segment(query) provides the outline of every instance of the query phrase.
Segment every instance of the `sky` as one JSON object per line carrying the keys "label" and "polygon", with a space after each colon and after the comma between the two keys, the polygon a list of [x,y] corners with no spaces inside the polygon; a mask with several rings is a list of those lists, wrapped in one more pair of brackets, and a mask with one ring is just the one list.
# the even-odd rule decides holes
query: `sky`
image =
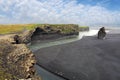
{"label": "sky", "polygon": [[119,26],[120,24],[120,0],[0,0],[0,24],[13,24],[36,23],[45,24],[43,23],[54,24],[75,24],[92,26],[97,25],[106,25]]}

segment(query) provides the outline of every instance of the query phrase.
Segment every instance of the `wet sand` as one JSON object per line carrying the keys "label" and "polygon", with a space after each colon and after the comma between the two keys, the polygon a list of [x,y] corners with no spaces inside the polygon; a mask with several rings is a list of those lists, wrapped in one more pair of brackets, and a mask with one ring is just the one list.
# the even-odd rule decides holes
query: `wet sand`
{"label": "wet sand", "polygon": [[81,40],[70,43],[60,45],[51,47],[45,48],[40,49],[34,52],[36,56],[37,62],[37,64],[41,65],[47,69],[64,77],[68,79],[69,80],[120,80],[120,34],[118,33],[109,33],[111,34],[107,34],[106,39],[102,40],[99,40],[95,37],[97,36],[85,37],[82,39]]}

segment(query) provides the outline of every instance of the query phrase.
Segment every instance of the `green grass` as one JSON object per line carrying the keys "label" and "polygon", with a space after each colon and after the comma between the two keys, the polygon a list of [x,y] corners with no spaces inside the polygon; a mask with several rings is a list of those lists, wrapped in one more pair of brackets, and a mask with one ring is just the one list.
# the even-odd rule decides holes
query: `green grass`
{"label": "green grass", "polygon": [[27,30],[31,30],[36,28],[34,27],[39,27],[44,28],[45,26],[49,26],[55,30],[61,30],[61,33],[68,33],[74,30],[77,30],[78,29],[78,25],[74,24],[12,24],[10,25],[0,25],[0,34],[6,34],[20,32],[27,29]]}
{"label": "green grass", "polygon": [[76,31],[76,32],[81,29],[85,29],[90,27],[86,26],[79,26],[76,24],[10,24],[8,25],[0,25],[0,34],[6,34],[20,32],[24,30],[31,30],[37,28],[35,27],[40,27],[44,29],[46,26],[50,26],[53,30],[60,30],[62,34],[63,33],[66,33],[64,34],[69,33]]}
{"label": "green grass", "polygon": [[89,27],[87,26],[79,26],[79,30],[82,31],[80,30],[84,31],[88,31],[89,29]]}
{"label": "green grass", "polygon": [[81,28],[90,28],[87,26],[78,26]]}
{"label": "green grass", "polygon": [[0,25],[0,34],[5,34],[18,32],[22,31],[26,29],[30,30],[35,28],[37,25],[38,24],[12,24],[10,25]]}

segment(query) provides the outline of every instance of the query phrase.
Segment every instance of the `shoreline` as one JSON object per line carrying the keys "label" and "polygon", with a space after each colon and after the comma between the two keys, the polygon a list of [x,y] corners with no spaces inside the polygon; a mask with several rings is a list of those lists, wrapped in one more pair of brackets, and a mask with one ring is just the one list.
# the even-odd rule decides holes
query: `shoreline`
{"label": "shoreline", "polygon": [[[37,63],[36,64],[36,65],[48,72],[53,75],[59,78],[62,78],[59,80],[70,80],[68,79],[67,78],[56,73],[52,71],[41,65]],[[39,74],[38,73],[38,75],[39,75]],[[42,76],[41,75],[41,77],[42,77]]]}

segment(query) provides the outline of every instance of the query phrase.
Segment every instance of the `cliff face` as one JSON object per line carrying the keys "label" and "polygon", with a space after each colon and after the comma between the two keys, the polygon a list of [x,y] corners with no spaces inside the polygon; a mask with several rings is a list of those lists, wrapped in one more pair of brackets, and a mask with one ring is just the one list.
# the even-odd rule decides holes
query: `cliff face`
{"label": "cliff face", "polygon": [[79,31],[88,31],[89,29],[89,27],[79,27],[78,25],[74,24],[59,24],[55,25],[54,23],[54,25],[50,24],[45,24],[47,25],[42,25],[38,26],[35,28],[31,30],[26,30],[21,33],[14,35],[13,37],[17,44],[21,43],[25,43],[25,44],[29,43],[33,41],[33,42],[39,40],[43,41],[46,40],[52,40],[67,36],[76,35],[80,34],[79,33]]}
{"label": "cliff face", "polygon": [[78,35],[79,33],[79,31],[85,31],[90,29],[87,27],[79,27],[79,25],[75,24],[25,24],[27,25],[5,25],[1,26],[4,27],[6,26],[6,28],[2,30],[0,34],[5,33],[15,33],[16,35],[14,38],[17,44],[18,43],[24,43],[26,44],[32,41],[41,40],[57,39],[65,36]]}
{"label": "cliff face", "polygon": [[[13,38],[13,35],[9,36],[11,35],[7,36],[9,35],[1,37],[0,38],[0,80],[10,79],[14,80],[21,79],[25,79],[40,80],[40,78],[35,75],[35,71],[34,66],[36,62],[35,58],[32,52],[27,48],[25,44],[15,44],[14,38],[13,40],[12,36]],[[14,44],[12,44],[13,42]]]}
{"label": "cliff face", "polygon": [[60,38],[64,36],[77,35],[78,35],[79,31],[79,29],[78,25],[72,24],[57,25],[49,25],[51,24],[47,25],[37,26],[35,29],[31,30],[27,30],[20,34],[16,35],[15,35],[14,39],[16,39],[14,40],[18,42],[16,43],[28,43],[32,41],[41,40],[47,40]]}

